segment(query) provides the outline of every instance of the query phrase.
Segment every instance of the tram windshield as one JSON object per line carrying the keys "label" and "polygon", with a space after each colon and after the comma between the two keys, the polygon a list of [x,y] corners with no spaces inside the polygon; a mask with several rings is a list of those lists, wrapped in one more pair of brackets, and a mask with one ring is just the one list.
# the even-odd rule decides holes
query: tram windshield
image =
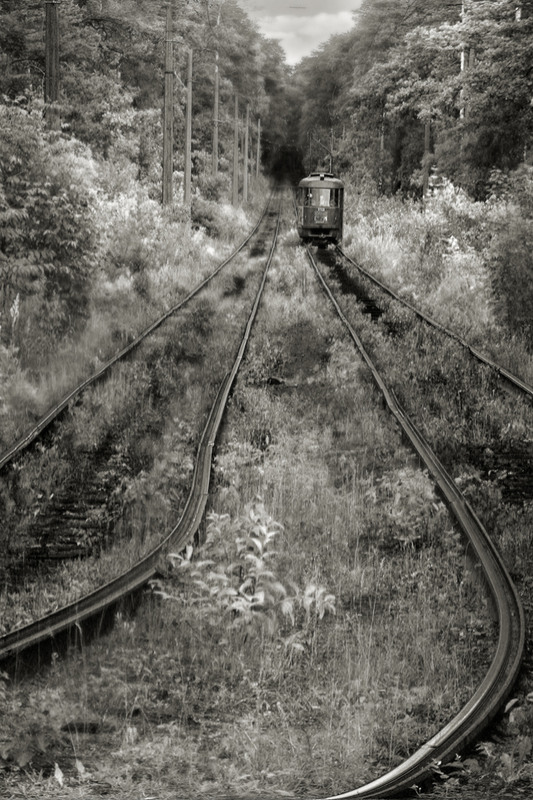
{"label": "tram windshield", "polygon": [[303,188],[301,200],[305,206],[322,207],[339,207],[340,193],[340,189],[318,188]]}

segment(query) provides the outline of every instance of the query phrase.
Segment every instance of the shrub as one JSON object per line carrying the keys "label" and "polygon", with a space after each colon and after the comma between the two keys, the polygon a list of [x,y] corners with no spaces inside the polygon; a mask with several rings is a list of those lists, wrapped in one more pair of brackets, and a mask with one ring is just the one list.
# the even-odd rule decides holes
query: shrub
{"label": "shrub", "polygon": [[230,181],[228,175],[223,173],[219,173],[215,176],[207,173],[202,173],[198,178],[197,185],[201,194],[206,200],[218,202],[224,197],[229,195],[230,185]]}
{"label": "shrub", "polygon": [[[164,599],[178,602],[182,612],[179,619],[186,626],[197,624],[202,628],[208,642],[224,647],[230,645],[235,652],[252,643],[248,636],[255,634],[253,639],[274,640],[285,649],[296,651],[303,650],[303,635],[328,613],[335,613],[335,598],[324,587],[310,583],[302,590],[295,586],[282,583],[278,576],[275,540],[282,527],[271,519],[260,501],[248,506],[240,517],[232,519],[227,515],[211,514],[204,543],[195,552],[190,545],[183,554],[171,554],[170,586],[157,585],[156,592]],[[213,656],[211,648],[207,655],[210,660]]]}
{"label": "shrub", "polygon": [[511,329],[523,332],[533,345],[533,233],[530,220],[518,217],[510,220],[508,225],[495,239],[491,247],[490,262],[497,311],[502,319]]}
{"label": "shrub", "polygon": [[2,106],[0,110],[0,170],[3,185],[0,190],[0,220],[3,224],[2,252],[5,257],[0,263],[0,293],[9,304],[19,293],[22,308],[27,297],[38,294],[46,303],[58,301],[62,308],[60,334],[74,327],[87,313],[89,291],[97,261],[97,236],[94,210],[95,188],[95,164],[86,148],[76,141],[53,137],[45,129],[40,114],[30,114],[18,108]]}
{"label": "shrub", "polygon": [[219,213],[217,204],[198,195],[195,195],[192,200],[191,211],[191,221],[194,227],[199,228],[203,228],[210,237],[217,237],[221,236],[224,229],[224,222]]}

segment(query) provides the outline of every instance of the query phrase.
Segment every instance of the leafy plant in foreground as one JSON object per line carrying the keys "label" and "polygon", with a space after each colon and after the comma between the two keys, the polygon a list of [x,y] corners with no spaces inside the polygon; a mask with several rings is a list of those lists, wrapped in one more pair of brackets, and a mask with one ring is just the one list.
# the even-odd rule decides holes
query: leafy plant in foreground
{"label": "leafy plant in foreground", "polygon": [[283,527],[269,517],[262,503],[256,502],[247,507],[244,514],[232,520],[229,515],[211,514],[205,541],[195,552],[190,544],[182,554],[170,554],[172,588],[158,584],[155,591],[165,600],[174,600],[181,604],[184,617],[191,625],[196,625],[208,640],[222,646],[244,647],[251,634],[276,642],[293,651],[303,651],[307,632],[328,613],[335,614],[335,597],[323,587],[310,583],[303,590],[296,586],[282,582],[276,572],[276,552],[273,547],[276,537]]}

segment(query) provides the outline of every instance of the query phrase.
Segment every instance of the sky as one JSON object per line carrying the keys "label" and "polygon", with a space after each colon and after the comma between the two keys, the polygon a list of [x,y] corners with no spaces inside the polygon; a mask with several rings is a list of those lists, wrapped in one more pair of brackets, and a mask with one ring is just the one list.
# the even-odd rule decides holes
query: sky
{"label": "sky", "polygon": [[352,11],[360,7],[362,0],[286,0],[238,0],[239,4],[257,24],[261,33],[270,38],[277,39],[287,54],[287,62],[293,65],[309,54],[332,35],[345,32],[353,26]]}

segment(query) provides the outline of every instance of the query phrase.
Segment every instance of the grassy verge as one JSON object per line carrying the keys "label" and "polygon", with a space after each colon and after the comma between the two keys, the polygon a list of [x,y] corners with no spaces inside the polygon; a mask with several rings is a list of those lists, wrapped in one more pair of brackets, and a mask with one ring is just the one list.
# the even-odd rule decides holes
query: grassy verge
{"label": "grassy verge", "polygon": [[[529,402],[506,390],[490,370],[474,363],[459,346],[430,331],[390,300],[378,299],[385,312],[377,325],[370,322],[347,296],[342,303],[408,411],[417,421],[486,526],[503,555],[522,596],[527,615],[533,604],[530,576],[533,557],[529,532],[533,521],[533,498],[531,488],[532,443],[531,436],[532,414]],[[472,204],[454,193],[435,198],[427,210],[387,201],[374,207],[383,211],[373,229],[365,217],[349,223],[348,247],[385,279],[442,322],[458,330],[481,349],[531,382],[531,349],[528,337],[513,331],[512,320],[504,321],[498,307],[503,298],[494,292],[492,257],[500,244],[498,216],[507,219],[512,210],[501,204]],[[461,784],[467,780],[472,797],[483,797],[499,791],[530,791],[532,776],[527,763],[531,745],[526,722],[531,716],[529,701],[532,691],[528,656],[516,692],[514,711],[504,717],[496,730],[500,742],[489,741],[472,753],[464,773],[448,781],[441,793],[452,796],[463,791]],[[371,296],[377,291],[362,281]],[[358,236],[350,245],[351,232]],[[450,244],[451,229],[456,235]]]}
{"label": "grassy verge", "polygon": [[[473,202],[462,192],[449,184],[424,204],[403,202],[396,198],[370,198],[358,195],[348,186],[345,246],[347,252],[414,304],[460,334],[487,355],[533,384],[533,363],[530,332],[523,320],[528,311],[528,283],[526,274],[516,276],[509,266],[507,286],[500,275],[511,258],[526,257],[520,250],[523,236],[512,226],[517,219],[526,225],[527,212],[509,199]],[[519,285],[523,280],[523,306],[518,308],[520,292],[516,290],[513,281]],[[511,301],[507,296],[512,290],[516,296],[514,314],[507,307]],[[512,241],[510,227],[516,238]]]}

